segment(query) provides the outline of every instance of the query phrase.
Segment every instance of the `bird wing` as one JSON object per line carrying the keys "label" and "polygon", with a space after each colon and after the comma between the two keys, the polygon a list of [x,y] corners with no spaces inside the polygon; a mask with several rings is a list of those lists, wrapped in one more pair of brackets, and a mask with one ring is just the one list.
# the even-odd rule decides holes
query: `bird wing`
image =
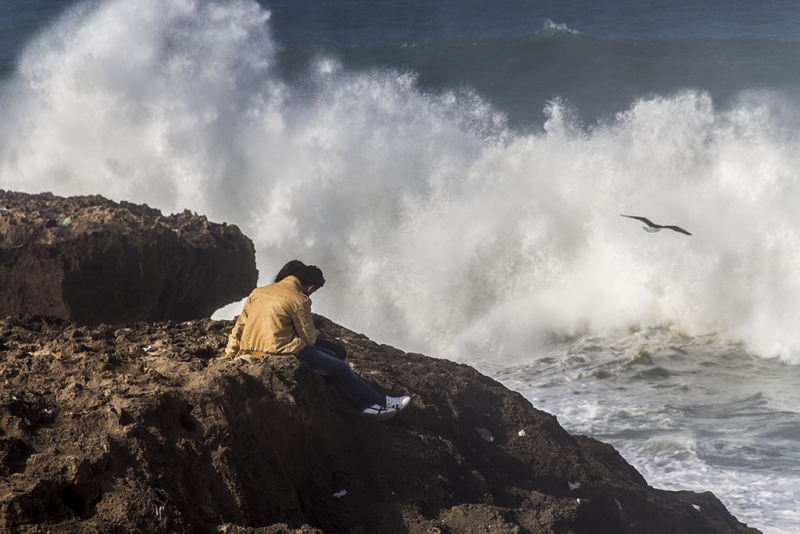
{"label": "bird wing", "polygon": [[692,235],[692,234],[685,230],[677,226],[664,226],[664,228],[670,229],[677,232],[687,235]]}
{"label": "bird wing", "polygon": [[640,221],[654,228],[661,228],[661,226],[651,222],[651,221],[644,217],[640,216],[633,216],[620,214],[621,216],[639,220]]}

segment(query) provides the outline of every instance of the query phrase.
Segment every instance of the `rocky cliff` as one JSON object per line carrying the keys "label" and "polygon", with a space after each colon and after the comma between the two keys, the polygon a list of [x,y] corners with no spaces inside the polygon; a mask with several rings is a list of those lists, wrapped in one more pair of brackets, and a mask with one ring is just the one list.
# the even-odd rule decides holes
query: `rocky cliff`
{"label": "rocky cliff", "polygon": [[45,313],[89,325],[104,323],[122,324],[138,321],[188,320],[209,317],[220,307],[244,298],[258,281],[253,243],[235,226],[211,223],[205,217],[187,212],[164,217],[159,210],[125,202],[117,203],[99,196],[58,197],[48,193],[35,195],[0,190],[0,314]]}
{"label": "rocky cliff", "polygon": [[611,533],[684,534],[757,532],[736,521],[712,493],[672,492],[655,489],[609,445],[565,432],[554,417],[533,407],[525,398],[467,366],[379,345],[322,317],[314,317],[323,337],[339,339],[349,350],[349,361],[361,375],[392,393],[407,392],[414,404],[392,420],[379,424],[355,412],[333,386],[291,357],[269,357],[259,363],[219,362],[231,321],[202,320],[180,323],[137,323],[125,326],[83,326],[55,317],[36,315],[0,319],[0,528],[3,532],[168,533],[480,533]]}

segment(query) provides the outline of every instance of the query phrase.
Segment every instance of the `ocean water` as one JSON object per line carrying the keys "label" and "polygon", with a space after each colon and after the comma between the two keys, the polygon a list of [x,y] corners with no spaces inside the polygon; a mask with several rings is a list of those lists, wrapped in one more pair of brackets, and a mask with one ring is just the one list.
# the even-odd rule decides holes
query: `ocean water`
{"label": "ocean water", "polygon": [[[189,209],[239,226],[254,242],[263,284],[291,257],[322,266],[329,283],[313,297],[315,310],[382,343],[474,364],[557,416],[564,428],[609,442],[657,488],[713,491],[739,519],[770,534],[800,531],[800,210],[800,3],[785,1],[566,2],[509,0],[262,1],[150,0],[5,0],[0,8],[0,188],[62,195],[99,194],[172,212]],[[656,223],[681,226],[692,234],[642,231],[643,224],[620,214],[646,216]],[[216,317],[231,317],[241,309],[238,302],[217,312]]]}

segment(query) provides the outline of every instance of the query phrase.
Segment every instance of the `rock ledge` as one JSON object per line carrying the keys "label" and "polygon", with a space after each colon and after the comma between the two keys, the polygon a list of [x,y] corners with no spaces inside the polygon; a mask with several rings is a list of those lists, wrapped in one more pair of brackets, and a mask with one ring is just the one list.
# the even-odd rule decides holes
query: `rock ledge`
{"label": "rock ledge", "polygon": [[126,202],[117,203],[96,195],[64,198],[45,193],[35,195],[0,190],[0,315],[39,313],[58,316],[81,324],[92,325],[103,323],[121,324],[142,321],[188,320],[208,317],[221,307],[246,297],[257,284],[254,244],[235,226],[211,223],[206,218],[188,211],[164,217],[159,210]]}
{"label": "rock ledge", "polygon": [[348,347],[350,362],[362,376],[395,392],[409,392],[414,404],[387,423],[376,423],[353,411],[334,387],[291,357],[271,357],[260,363],[219,362],[232,322],[205,320],[178,323],[138,323],[126,326],[80,326],[56,317],[20,316],[0,319],[0,528],[3,532],[100,533],[406,533],[602,533],[681,534],[756,533],[735,519],[712,493],[672,492],[655,489],[608,444],[567,433],[553,416],[534,408],[526,399],[466,365],[401,352],[343,328],[319,316],[314,318],[324,338],[337,338]]}

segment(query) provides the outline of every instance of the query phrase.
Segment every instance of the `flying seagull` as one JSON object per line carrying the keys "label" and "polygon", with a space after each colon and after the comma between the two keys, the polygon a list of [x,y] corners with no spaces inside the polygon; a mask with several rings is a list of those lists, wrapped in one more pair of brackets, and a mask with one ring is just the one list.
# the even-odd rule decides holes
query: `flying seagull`
{"label": "flying seagull", "polygon": [[677,226],[669,225],[662,225],[656,224],[644,217],[639,216],[621,215],[621,216],[639,220],[648,225],[642,228],[648,232],[654,233],[659,231],[663,228],[669,229],[686,235],[690,235],[692,234],[683,229]]}

